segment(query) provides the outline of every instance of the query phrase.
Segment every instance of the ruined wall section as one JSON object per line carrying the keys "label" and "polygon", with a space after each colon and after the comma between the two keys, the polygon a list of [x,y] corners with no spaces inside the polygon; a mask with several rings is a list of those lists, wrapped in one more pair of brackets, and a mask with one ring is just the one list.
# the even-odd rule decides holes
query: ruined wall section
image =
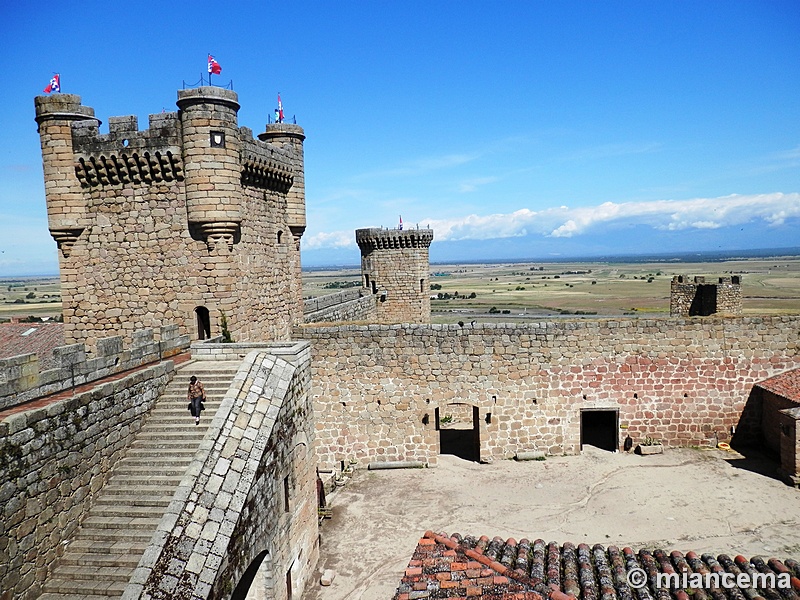
{"label": "ruined wall section", "polygon": [[670,315],[675,317],[706,316],[717,313],[732,315],[740,315],[742,311],[741,276],[731,276],[719,277],[716,282],[706,282],[706,278],[702,276],[690,277],[679,275],[672,278],[670,294]]}
{"label": "ruined wall section", "polygon": [[317,423],[317,450],[324,468],[335,468],[339,461],[354,458],[362,465],[372,460],[420,460],[435,464],[440,442],[434,418],[436,408],[447,415],[449,405],[477,405],[480,415],[481,459],[490,460],[513,457],[519,451],[538,450],[553,454],[576,453],[580,446],[580,409],[589,408],[620,410],[620,444],[628,432],[636,442],[652,436],[671,446],[705,445],[728,440],[731,426],[736,426],[754,383],[800,364],[797,317],[684,320],[593,320],[546,322],[521,325],[490,324],[460,327],[456,325],[348,326],[302,330],[305,338],[312,341],[315,359],[312,379]]}
{"label": "ruined wall section", "polygon": [[[79,96],[37,97],[36,106],[41,139],[51,233],[59,244],[66,341],[94,346],[98,338],[119,333],[127,338],[137,329],[173,322],[195,339],[201,336],[195,309],[208,310],[211,336],[219,334],[221,313],[225,312],[234,339],[288,340],[293,323],[303,320],[300,302],[299,245],[290,232],[291,225],[305,209],[303,192],[293,191],[297,170],[304,167],[297,146],[254,140],[251,130],[237,126],[238,96],[232,91],[210,86],[178,91],[178,112],[151,115],[149,130],[138,131],[136,117],[111,117],[108,134],[101,135],[92,109],[81,106]],[[286,199],[293,192],[292,216]]]}

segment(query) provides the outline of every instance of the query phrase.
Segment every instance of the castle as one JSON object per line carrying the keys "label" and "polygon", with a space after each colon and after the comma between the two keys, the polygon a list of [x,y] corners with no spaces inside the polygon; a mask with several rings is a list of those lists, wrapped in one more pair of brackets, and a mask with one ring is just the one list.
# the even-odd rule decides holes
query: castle
{"label": "castle", "polygon": [[[538,454],[573,454],[586,443],[616,451],[628,435],[636,441],[653,436],[668,446],[711,445],[732,440],[760,443],[766,431],[780,431],[780,463],[794,474],[800,457],[799,412],[758,391],[758,383],[800,366],[798,317],[689,316],[699,301],[702,314],[737,313],[738,287],[731,304],[722,303],[729,282],[719,282],[713,304],[702,282],[673,281],[675,312],[670,319],[607,319],[546,321],[523,324],[431,325],[428,252],[432,230],[362,229],[355,233],[361,253],[361,288],[305,302],[301,298],[299,242],[305,228],[303,130],[294,124],[269,124],[257,137],[237,123],[238,96],[215,86],[178,91],[178,112],[151,115],[149,129],[138,131],[135,117],[110,118],[108,134],[100,135],[94,111],[72,94],[36,98],[50,233],[58,243],[67,347],[56,352],[56,368],[42,372],[34,355],[0,361],[0,409],[115,374],[123,378],[87,389],[60,403],[13,414],[0,422],[0,458],[8,474],[0,486],[0,498],[8,507],[2,529],[15,544],[2,576],[5,593],[33,598],[120,459],[179,369],[180,354],[190,348],[193,368],[221,361],[238,368],[195,457],[124,590],[124,598],[241,598],[258,570],[269,564],[270,597],[289,598],[311,579],[317,555],[314,470],[330,475],[382,463],[435,466],[440,452],[484,462]],[[223,314],[234,343],[222,344]],[[117,427],[111,436],[102,425],[112,418]]]}

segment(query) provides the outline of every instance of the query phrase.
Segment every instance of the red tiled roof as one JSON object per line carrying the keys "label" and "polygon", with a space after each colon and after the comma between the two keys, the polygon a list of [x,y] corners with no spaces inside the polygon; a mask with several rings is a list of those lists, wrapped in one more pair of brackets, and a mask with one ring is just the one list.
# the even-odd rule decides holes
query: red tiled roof
{"label": "red tiled roof", "polygon": [[0,324],[0,358],[6,358],[26,354],[34,353],[39,356],[40,370],[43,371],[53,367],[52,352],[55,347],[64,346],[63,323],[36,323],[14,323]]}
{"label": "red tiled roof", "polygon": [[[789,573],[792,589],[761,589],[757,596],[749,589],[744,596],[739,588],[725,590],[730,598],[763,598],[776,600],[800,597],[800,564],[790,559],[783,561],[755,557],[749,561],[740,555],[732,559],[726,555],[713,556],[704,554],[641,550],[637,553],[627,548],[564,544],[560,546],[553,542],[493,538],[438,534],[428,531],[420,541],[393,600],[416,600],[426,598],[467,598],[480,596],[487,600],[595,600],[599,599],[632,600],[672,599],[679,600],[706,600],[726,598],[725,592],[717,588],[662,589],[655,587],[657,573],[694,574],[737,573]],[[642,569],[648,580],[642,588],[633,588],[628,581],[628,573],[635,569]]]}
{"label": "red tiled roof", "polygon": [[793,369],[767,379],[757,384],[760,387],[777,395],[781,396],[794,402],[800,403],[800,369]]}

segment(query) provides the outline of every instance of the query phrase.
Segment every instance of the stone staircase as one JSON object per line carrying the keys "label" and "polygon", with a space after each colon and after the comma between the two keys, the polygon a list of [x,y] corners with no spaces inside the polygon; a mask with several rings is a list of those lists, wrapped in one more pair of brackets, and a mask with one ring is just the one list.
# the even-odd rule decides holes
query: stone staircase
{"label": "stone staircase", "polygon": [[[44,584],[40,600],[95,600],[120,597],[174,494],[239,366],[239,362],[193,361],[179,367],[176,375],[156,402],[141,429],[121,460],[113,468],[109,482],[102,488],[83,522]],[[200,423],[197,427],[187,408],[186,391],[190,375],[196,375],[204,385],[207,397]]]}

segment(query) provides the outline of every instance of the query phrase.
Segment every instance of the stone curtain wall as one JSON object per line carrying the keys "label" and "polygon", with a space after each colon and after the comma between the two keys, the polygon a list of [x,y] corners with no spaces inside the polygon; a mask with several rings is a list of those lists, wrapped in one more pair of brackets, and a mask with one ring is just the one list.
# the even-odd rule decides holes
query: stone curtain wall
{"label": "stone curtain wall", "polygon": [[118,380],[100,385],[94,389],[44,407],[13,414],[0,422],[0,506],[3,512],[0,525],[0,598],[32,599],[37,597],[49,568],[63,550],[62,542],[71,538],[98,491],[107,481],[112,468],[139,430],[145,416],[174,374],[173,362],[166,361]]}
{"label": "stone curtain wall", "polygon": [[355,300],[362,296],[362,290],[358,288],[346,290],[314,298],[305,299],[303,303],[303,311],[305,315],[322,311],[327,308]]}
{"label": "stone curtain wall", "polygon": [[437,407],[444,416],[450,404],[468,404],[480,408],[481,459],[488,460],[512,457],[519,451],[538,450],[553,454],[576,453],[580,446],[580,409],[585,408],[619,409],[621,443],[627,431],[636,442],[651,436],[676,447],[728,440],[731,426],[736,426],[754,383],[788,369],[800,367],[797,317],[644,320],[592,320],[545,322],[522,325],[491,324],[460,327],[456,325],[348,326],[302,330],[313,345],[313,391],[317,429],[317,450],[323,468],[335,468],[341,460],[356,458],[361,465],[373,460],[419,460],[435,463],[440,441],[433,416]]}
{"label": "stone curtain wall", "polygon": [[338,304],[331,305],[323,309],[313,312],[304,314],[304,323],[309,324],[309,323],[362,321],[374,321],[376,317],[376,296],[369,294],[359,298]]}
{"label": "stone curtain wall", "polygon": [[78,344],[55,348],[52,357],[57,367],[40,372],[37,354],[29,354],[0,360],[0,409],[4,409],[30,400],[61,391],[137,367],[158,360],[172,356],[189,347],[189,335],[179,335],[177,325],[167,325],[159,329],[159,341],[154,340],[154,331],[150,329],[133,332],[130,347],[125,347],[123,338],[119,336],[104,338],[97,341],[95,354],[90,354],[84,345]]}
{"label": "stone curtain wall", "polygon": [[273,572],[271,598],[287,598],[286,573],[291,573],[293,593],[299,596],[312,574],[319,554],[316,501],[316,462],[313,451],[314,429],[310,394],[310,346],[305,342],[272,353],[256,350],[247,355],[213,420],[209,431],[122,597],[126,599],[228,599],[239,584],[245,588],[261,560],[268,560]]}
{"label": "stone curtain wall", "polygon": [[253,138],[251,129],[237,127],[238,98],[234,92],[213,86],[179,91],[179,112],[151,116],[149,129],[139,131],[135,117],[111,117],[108,134],[100,134],[93,109],[81,105],[81,97],[69,94],[36,97],[36,119],[39,124],[50,232],[59,245],[65,340],[93,347],[97,339],[114,334],[129,338],[135,330],[169,322],[178,324],[181,332],[199,338],[195,307],[208,308],[212,335],[219,335],[221,312],[225,312],[234,340],[288,340],[292,325],[302,318],[299,243],[305,223],[301,127],[270,138],[275,144]]}

